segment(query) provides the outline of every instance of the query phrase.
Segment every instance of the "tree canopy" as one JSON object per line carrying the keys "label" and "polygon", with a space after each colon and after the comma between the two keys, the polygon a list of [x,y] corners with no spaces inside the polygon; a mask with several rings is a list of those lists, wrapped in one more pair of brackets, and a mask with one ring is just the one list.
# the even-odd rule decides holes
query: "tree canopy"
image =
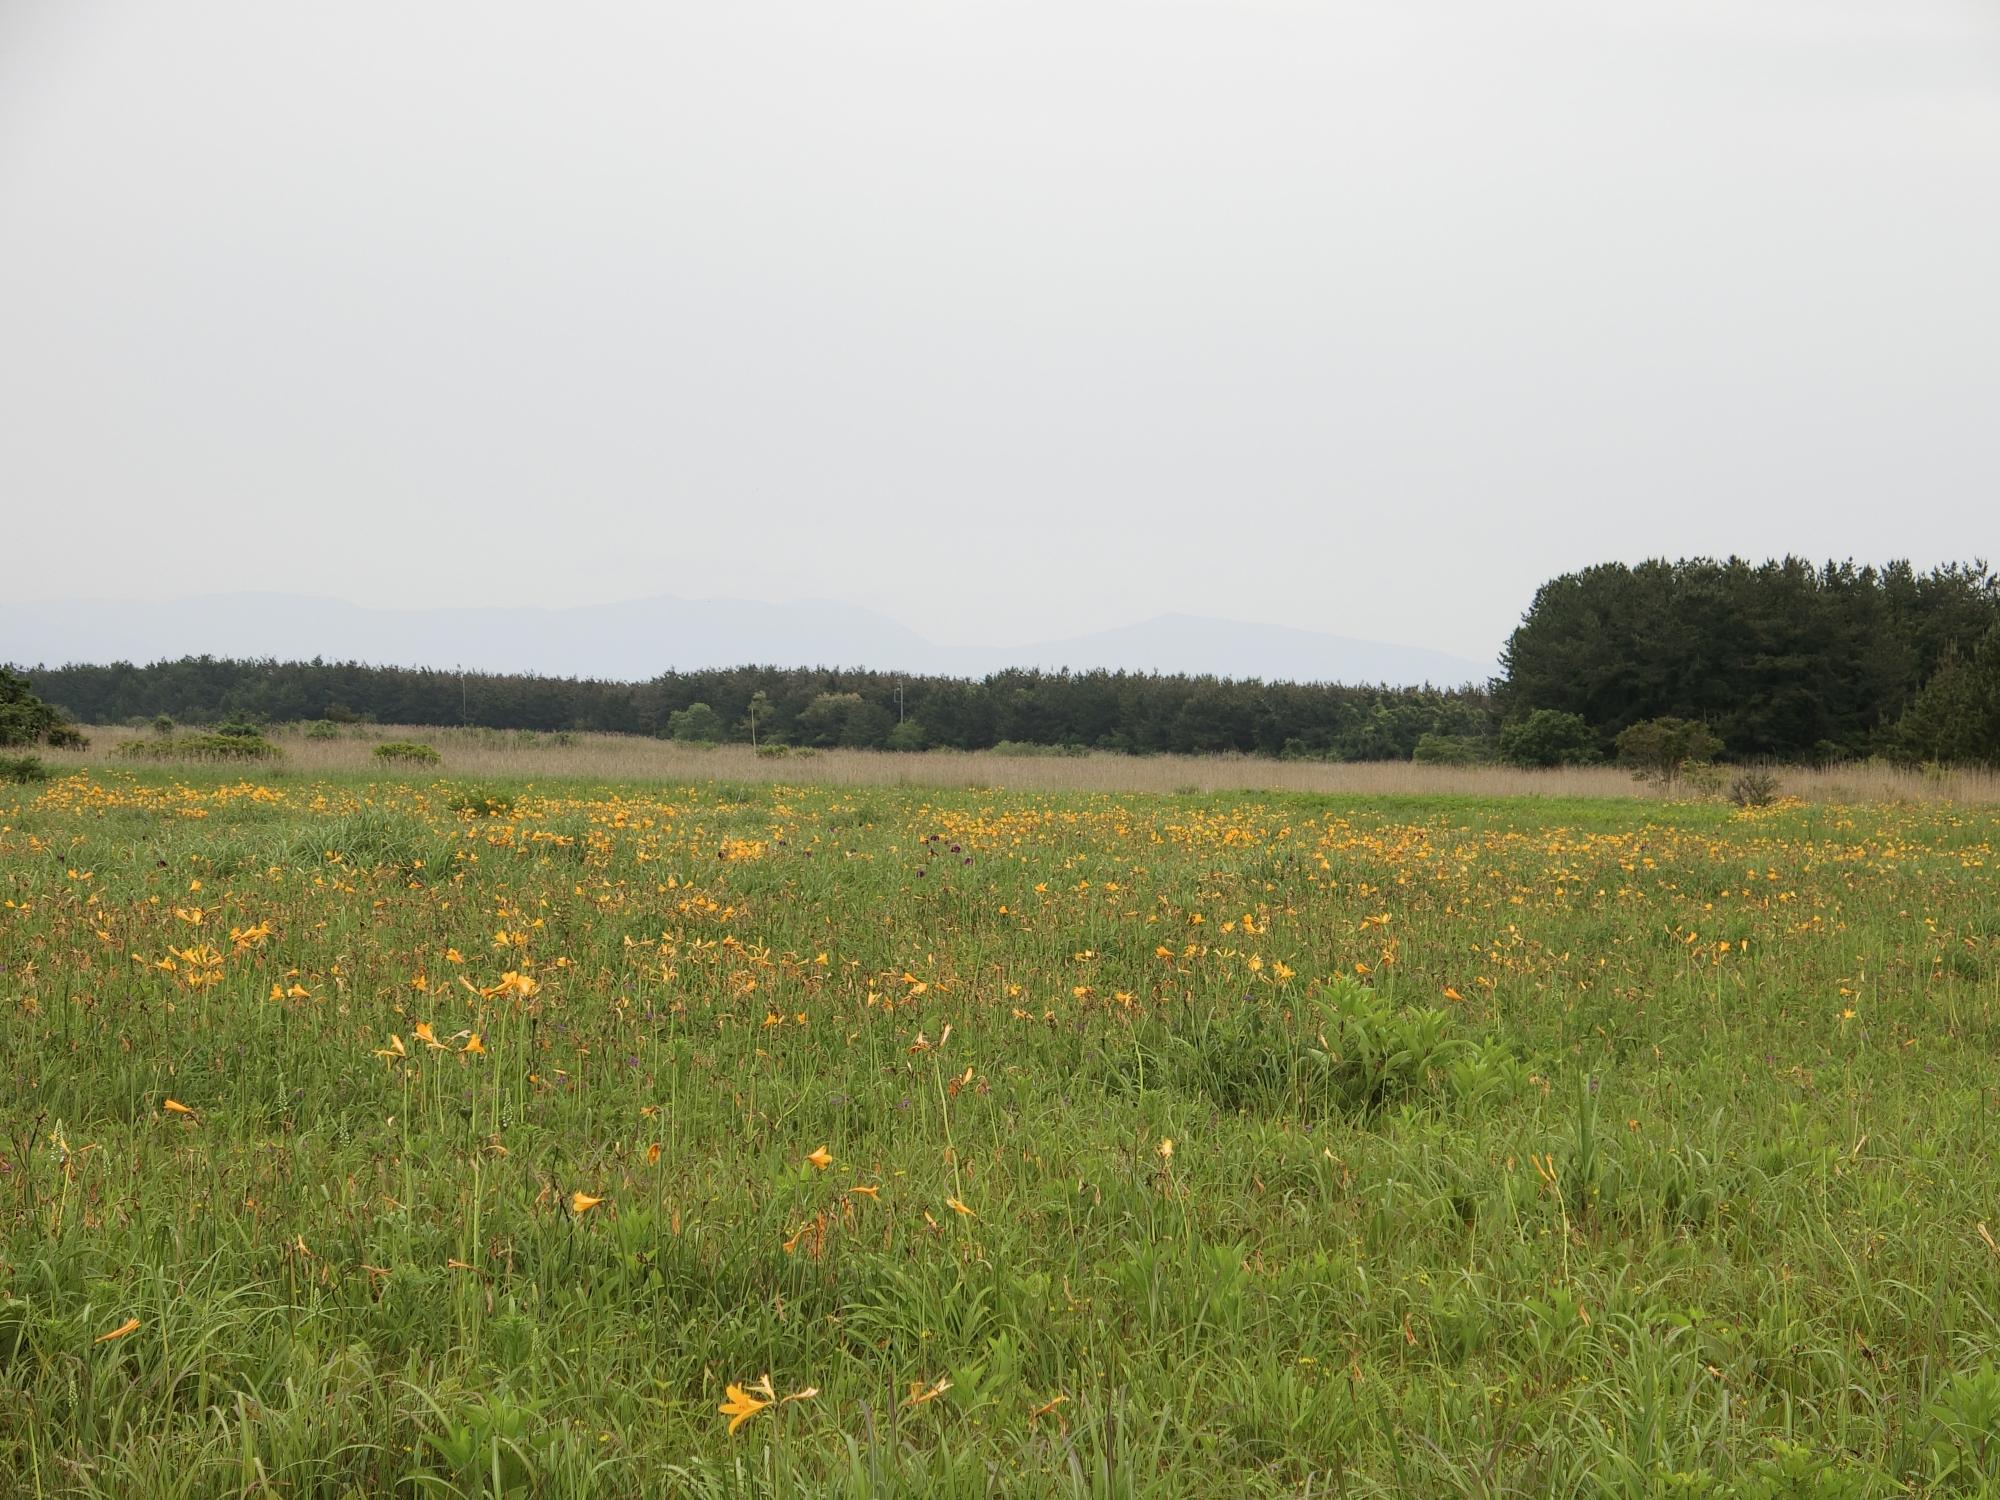
{"label": "tree canopy", "polygon": [[1496,707],[1509,723],[1542,709],[1576,714],[1589,724],[1607,753],[1623,731],[1642,721],[1673,717],[1705,724],[1733,759],[1825,760],[1892,750],[1902,741],[1897,724],[1949,655],[1969,656],[2000,618],[2000,582],[1984,563],[1955,564],[1920,573],[1905,561],[1878,568],[1786,558],[1754,565],[1739,558],[1603,564],[1545,583],[1505,648]]}
{"label": "tree canopy", "polygon": [[1000,742],[1081,746],[1137,753],[1213,751],[1355,759],[1409,758],[1425,734],[1485,738],[1491,731],[1489,698],[1483,685],[1444,689],[1277,682],[1118,672],[1005,671],[974,679],[823,668],[748,667],[671,673],[640,683],[370,666],[356,663],[253,661],[190,657],[153,663],[39,668],[32,674],[39,690],[86,721],[112,723],[167,714],[180,722],[341,720],[656,734],[685,730],[747,742],[753,699],[759,741],[816,746],[989,748]]}

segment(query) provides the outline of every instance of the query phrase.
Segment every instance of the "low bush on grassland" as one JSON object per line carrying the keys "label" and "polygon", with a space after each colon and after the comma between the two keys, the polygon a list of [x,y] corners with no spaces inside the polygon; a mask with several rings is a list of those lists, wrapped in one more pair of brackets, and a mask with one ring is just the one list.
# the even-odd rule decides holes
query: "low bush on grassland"
{"label": "low bush on grassland", "polygon": [[0,756],[0,784],[29,782],[47,780],[49,773],[46,764],[37,757],[30,755],[17,756]]}
{"label": "low bush on grassland", "polygon": [[118,747],[118,754],[124,758],[147,761],[225,761],[268,762],[280,758],[282,753],[278,747],[259,735],[189,733],[126,742]]}

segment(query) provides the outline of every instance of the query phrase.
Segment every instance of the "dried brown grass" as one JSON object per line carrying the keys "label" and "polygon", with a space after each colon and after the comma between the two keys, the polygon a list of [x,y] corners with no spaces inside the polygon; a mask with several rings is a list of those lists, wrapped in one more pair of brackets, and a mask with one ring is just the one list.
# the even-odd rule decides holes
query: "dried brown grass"
{"label": "dried brown grass", "polygon": [[[914,754],[844,750],[761,758],[740,744],[705,749],[640,737],[603,734],[547,735],[418,726],[373,725],[348,728],[336,739],[313,739],[292,731],[272,735],[285,753],[281,764],[249,767],[244,774],[378,774],[389,780],[431,775],[518,780],[575,778],[613,782],[748,781],[848,785],[1156,793],[1276,790],[1343,795],[1614,798],[1658,795],[1612,766],[1534,770],[1500,766],[1445,766],[1398,762],[1324,763],[1231,756],[1133,756],[1026,757],[943,751]],[[1779,793],[1816,802],[1853,804],[1910,801],[2000,802],[2000,776],[1980,770],[1929,772],[1870,764],[1831,768],[1779,767]],[[144,730],[91,726],[91,749],[47,754],[53,766],[130,766],[115,751],[126,740],[148,738]],[[395,739],[432,743],[444,758],[437,771],[383,766],[373,758],[374,745]]]}

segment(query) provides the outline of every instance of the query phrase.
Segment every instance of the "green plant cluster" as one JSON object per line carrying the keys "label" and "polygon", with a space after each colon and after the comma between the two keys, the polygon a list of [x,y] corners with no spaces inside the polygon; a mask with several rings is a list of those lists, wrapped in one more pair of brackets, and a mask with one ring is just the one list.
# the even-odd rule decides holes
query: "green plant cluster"
{"label": "green plant cluster", "polygon": [[128,740],[117,747],[117,753],[125,759],[144,761],[218,761],[269,762],[282,758],[281,748],[257,734],[229,734],[196,732],[165,735],[149,739]]}
{"label": "green plant cluster", "polygon": [[0,784],[18,784],[48,780],[50,773],[47,764],[35,755],[0,755]]}

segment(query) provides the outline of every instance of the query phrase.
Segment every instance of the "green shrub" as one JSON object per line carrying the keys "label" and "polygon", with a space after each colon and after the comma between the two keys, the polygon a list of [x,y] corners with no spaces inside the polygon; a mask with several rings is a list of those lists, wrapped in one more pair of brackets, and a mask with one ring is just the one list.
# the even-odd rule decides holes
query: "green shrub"
{"label": "green shrub", "polygon": [[56,737],[67,729],[67,720],[60,711],[45,703],[32,692],[27,679],[0,666],[0,746],[18,746],[56,742]]}
{"label": "green shrub", "polygon": [[429,744],[417,742],[385,742],[375,746],[372,753],[375,759],[386,764],[437,765],[440,761],[439,752]]}
{"label": "green shrub", "polygon": [[50,728],[46,737],[46,742],[51,748],[79,750],[88,749],[90,742],[89,738],[73,725],[68,723],[60,723]]}
{"label": "green shrub", "polygon": [[1010,740],[1001,740],[991,747],[991,753],[1002,756],[1021,758],[1052,757],[1078,758],[1087,756],[1090,752],[1088,747],[1080,744],[1047,744]]}
{"label": "green shrub", "polygon": [[47,780],[50,772],[44,762],[32,755],[16,756],[0,756],[0,784],[37,782]]}
{"label": "green shrub", "polygon": [[1536,709],[1523,719],[1503,727],[1498,741],[1501,759],[1520,766],[1544,768],[1591,763],[1600,758],[1596,733],[1580,715],[1549,709]]}
{"label": "green shrub", "polygon": [[1729,791],[1729,800],[1738,807],[1757,808],[1768,806],[1776,801],[1780,793],[1779,779],[1775,773],[1759,769],[1741,771],[1732,781]]}
{"label": "green shrub", "polygon": [[667,736],[677,742],[700,744],[716,744],[725,738],[725,726],[720,715],[709,704],[697,702],[669,715]]}
{"label": "green shrub", "polygon": [[920,752],[928,747],[928,734],[920,722],[913,718],[898,723],[889,733],[884,743],[885,749],[901,752]]}
{"label": "green shrub", "polygon": [[236,719],[227,721],[215,727],[213,734],[231,738],[263,738],[263,726],[246,719]]}
{"label": "green shrub", "polygon": [[176,723],[172,716],[163,712],[158,714],[151,720],[150,727],[153,733],[160,736],[170,735],[175,731]]}
{"label": "green shrub", "polygon": [[126,742],[118,747],[118,754],[129,759],[164,761],[181,760],[206,761],[266,761],[280,759],[280,749],[260,736],[248,736],[193,733]]}
{"label": "green shrub", "polygon": [[1722,749],[1722,741],[1703,724],[1684,718],[1666,716],[1633,723],[1615,738],[1618,761],[1632,769],[1640,779],[1671,782],[1691,767],[1708,765]]}
{"label": "green shrub", "polygon": [[1414,748],[1412,757],[1417,763],[1460,765],[1478,764],[1490,759],[1487,742],[1471,735],[1454,735],[1428,732],[1420,736]]}
{"label": "green shrub", "polygon": [[312,741],[324,741],[335,740],[340,737],[340,729],[331,720],[319,719],[308,722],[304,727],[303,733],[305,738]]}

